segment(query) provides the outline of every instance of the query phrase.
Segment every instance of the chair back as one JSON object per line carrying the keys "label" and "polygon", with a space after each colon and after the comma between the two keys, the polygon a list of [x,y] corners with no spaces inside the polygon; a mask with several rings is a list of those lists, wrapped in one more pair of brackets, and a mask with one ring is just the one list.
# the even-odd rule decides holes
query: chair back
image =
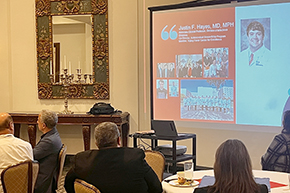
{"label": "chair back", "polygon": [[28,161],[21,162],[17,164],[9,166],[1,172],[1,180],[4,193],[33,193],[34,191],[34,187],[38,174],[39,168],[39,164],[37,161],[27,160]]}
{"label": "chair back", "polygon": [[57,175],[57,180],[56,178],[57,185],[57,189],[61,188],[60,187],[62,174],[65,161],[66,154],[67,148],[67,146],[63,144],[61,149],[59,153],[58,160]]}
{"label": "chair back", "polygon": [[96,187],[84,181],[85,180],[76,179],[74,183],[74,185],[75,193],[101,193]]}
{"label": "chair back", "polygon": [[163,174],[165,166],[165,158],[163,154],[157,151],[147,150],[145,152],[145,159],[149,166],[151,166],[151,167],[158,177],[158,178],[160,181],[161,182],[163,178]]}

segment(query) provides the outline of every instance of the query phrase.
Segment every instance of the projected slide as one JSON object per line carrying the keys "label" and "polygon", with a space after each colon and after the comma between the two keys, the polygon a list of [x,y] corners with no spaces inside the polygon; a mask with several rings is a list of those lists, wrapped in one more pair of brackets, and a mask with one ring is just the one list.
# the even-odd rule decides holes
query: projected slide
{"label": "projected slide", "polygon": [[152,97],[153,119],[159,119],[230,123],[256,125],[280,126],[283,112],[290,109],[290,66],[289,62],[290,44],[290,20],[285,18],[290,18],[290,3],[234,7],[203,10],[184,9],[175,11],[153,12],[152,41],[152,84],[153,90]]}

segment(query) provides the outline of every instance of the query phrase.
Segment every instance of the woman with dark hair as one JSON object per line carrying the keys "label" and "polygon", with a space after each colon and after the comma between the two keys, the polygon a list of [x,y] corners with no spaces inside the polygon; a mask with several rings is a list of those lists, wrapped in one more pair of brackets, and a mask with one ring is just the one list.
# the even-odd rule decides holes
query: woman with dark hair
{"label": "woman with dark hair", "polygon": [[236,139],[229,139],[220,145],[216,152],[215,159],[214,167],[215,183],[211,186],[200,188],[196,188],[193,193],[267,193],[268,191],[267,186],[258,184],[254,180],[252,169],[251,160],[247,150],[244,144],[240,141]]}
{"label": "woman with dark hair", "polygon": [[283,130],[280,134],[276,135],[272,142],[268,148],[266,153],[262,156],[261,160],[262,170],[277,171],[290,173],[290,110],[284,112],[283,123],[282,121],[283,126]]}

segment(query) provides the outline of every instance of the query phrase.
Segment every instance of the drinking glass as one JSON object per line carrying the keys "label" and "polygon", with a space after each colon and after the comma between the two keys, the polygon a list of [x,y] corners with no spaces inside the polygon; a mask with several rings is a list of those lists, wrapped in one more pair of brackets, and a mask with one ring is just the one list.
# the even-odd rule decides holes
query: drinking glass
{"label": "drinking glass", "polygon": [[184,177],[187,179],[193,179],[193,163],[191,162],[185,162],[184,165]]}

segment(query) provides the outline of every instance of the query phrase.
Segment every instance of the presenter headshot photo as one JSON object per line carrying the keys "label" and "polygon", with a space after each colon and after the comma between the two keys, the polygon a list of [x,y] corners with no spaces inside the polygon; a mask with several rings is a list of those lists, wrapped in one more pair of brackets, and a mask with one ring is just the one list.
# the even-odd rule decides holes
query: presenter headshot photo
{"label": "presenter headshot photo", "polygon": [[[275,120],[272,118],[277,116],[274,110],[276,107],[275,105],[279,103],[276,99],[275,92],[273,92],[279,84],[276,84],[276,80],[269,80],[269,77],[273,77],[274,74],[278,73],[279,68],[278,68],[277,64],[278,57],[274,57],[276,54],[275,49],[271,50],[271,46],[276,42],[272,41],[271,33],[277,29],[271,28],[271,18],[254,18],[250,19],[241,19],[241,37],[240,35],[241,51],[237,53],[236,66],[235,73],[236,71],[236,96],[238,96],[236,99],[236,120],[238,124],[253,124],[268,125],[271,120]],[[273,25],[274,27],[274,20]]]}
{"label": "presenter headshot photo", "polygon": [[[248,25],[246,29],[248,48],[243,51],[244,55],[247,55],[248,63],[249,66],[264,66],[268,63],[268,59],[270,52],[270,51],[264,44],[266,31],[264,26],[263,26],[261,22],[254,20],[248,24]],[[271,32],[267,32],[268,35]]]}

